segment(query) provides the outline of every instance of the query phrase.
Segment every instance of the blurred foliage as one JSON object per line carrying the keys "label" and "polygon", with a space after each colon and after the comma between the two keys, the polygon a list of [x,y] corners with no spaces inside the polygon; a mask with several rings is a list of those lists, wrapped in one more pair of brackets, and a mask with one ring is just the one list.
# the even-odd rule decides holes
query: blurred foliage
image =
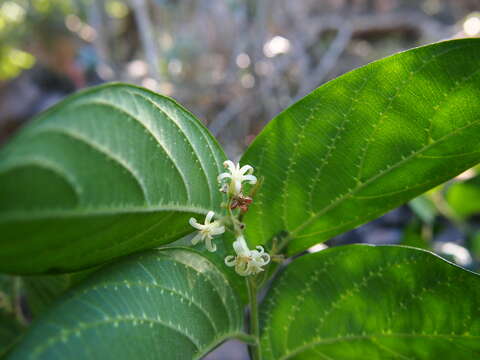
{"label": "blurred foliage", "polygon": [[448,190],[446,197],[448,203],[452,210],[461,218],[467,218],[471,216],[480,214],[480,176],[476,176],[463,182],[459,182],[452,185]]}
{"label": "blurred foliage", "polygon": [[66,30],[64,22],[65,15],[79,11],[72,0],[9,0],[2,3],[0,7],[0,81],[9,79],[18,76],[22,70],[31,68],[35,63],[35,57],[33,53],[38,44],[48,47],[51,42],[52,34],[57,34]]}

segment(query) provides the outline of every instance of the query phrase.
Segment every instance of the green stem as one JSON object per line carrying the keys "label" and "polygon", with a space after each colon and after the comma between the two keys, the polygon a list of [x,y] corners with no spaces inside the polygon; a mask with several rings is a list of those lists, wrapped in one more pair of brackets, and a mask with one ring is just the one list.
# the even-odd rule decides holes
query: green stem
{"label": "green stem", "polygon": [[259,327],[259,317],[258,313],[257,292],[256,282],[255,278],[251,276],[247,278],[247,284],[248,292],[250,307],[250,331],[251,335],[257,339],[257,345],[254,346],[250,345],[250,350],[253,360],[261,360],[260,345],[259,334],[260,336]]}
{"label": "green stem", "polygon": [[230,197],[228,202],[227,205],[227,213],[230,218],[231,221],[234,228],[234,232],[236,237],[242,236],[243,234],[243,232],[241,228],[240,229],[239,221],[235,216],[231,208],[232,198]]}

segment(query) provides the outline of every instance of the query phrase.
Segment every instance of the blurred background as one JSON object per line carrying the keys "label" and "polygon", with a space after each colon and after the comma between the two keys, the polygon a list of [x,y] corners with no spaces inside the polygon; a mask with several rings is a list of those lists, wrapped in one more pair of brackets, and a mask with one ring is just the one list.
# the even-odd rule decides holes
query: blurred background
{"label": "blurred background", "polygon": [[[128,0],[0,0],[0,144],[5,142],[21,125],[39,112],[79,89],[109,81],[122,81],[141,85],[176,99],[201,119],[219,140],[231,158],[238,159],[245,148],[270,119],[279,112],[323,83],[364,64],[406,49],[446,39],[480,36],[480,0]],[[329,246],[358,242],[378,244],[403,244],[430,249],[468,269],[478,270],[480,262],[480,183],[476,168],[471,170],[375,221],[311,249],[317,251]],[[243,359],[241,353],[229,352],[228,359]],[[221,349],[209,359],[226,359]]]}

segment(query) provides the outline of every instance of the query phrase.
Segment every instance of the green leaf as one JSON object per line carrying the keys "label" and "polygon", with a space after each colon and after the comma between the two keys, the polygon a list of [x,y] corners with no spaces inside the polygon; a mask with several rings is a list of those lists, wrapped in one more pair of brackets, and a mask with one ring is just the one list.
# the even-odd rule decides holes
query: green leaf
{"label": "green leaf", "polygon": [[353,245],[339,247],[300,257],[287,267],[274,282],[261,307],[261,341],[264,360],[307,359],[367,359],[371,360],[398,359],[448,359],[465,360],[476,359],[480,354],[480,276],[462,269],[424,250],[395,246],[379,246]]}
{"label": "green leaf", "polygon": [[462,218],[467,218],[473,215],[480,214],[480,176],[477,176],[466,181],[456,183],[449,187],[446,195],[446,199],[449,205],[456,215]]}
{"label": "green leaf", "polygon": [[293,254],[375,218],[454,176],[480,161],[478,142],[480,135],[480,101],[480,39],[469,39],[443,42],[398,54],[362,67],[324,85],[274,118],[252,144],[242,159],[242,164],[250,164],[256,168],[256,175],[264,178],[264,182],[245,217],[247,237],[252,244],[266,243],[276,236],[287,234],[288,254]]}
{"label": "green leaf", "polygon": [[216,176],[223,170],[222,163],[226,157],[218,144],[201,123],[173,100],[133,86],[121,84],[110,84],[85,91],[70,98],[41,115],[20,132],[0,153],[0,267],[0,271],[16,273],[32,273],[72,271],[101,263],[121,255],[167,243],[192,231],[187,219],[194,214],[205,214],[210,210],[221,212],[222,195],[218,190]]}
{"label": "green leaf", "polygon": [[243,311],[236,296],[223,272],[224,265],[213,262],[194,250],[183,248],[170,248],[162,250],[153,250],[128,257],[111,265],[106,266],[64,295],[51,309],[36,320],[18,347],[13,350],[9,359],[105,359],[198,359],[227,338],[242,335]]}

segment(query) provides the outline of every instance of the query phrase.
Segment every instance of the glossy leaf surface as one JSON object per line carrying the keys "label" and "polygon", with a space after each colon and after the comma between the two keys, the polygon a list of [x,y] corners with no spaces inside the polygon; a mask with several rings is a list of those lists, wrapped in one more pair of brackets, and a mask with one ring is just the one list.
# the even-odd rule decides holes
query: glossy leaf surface
{"label": "glossy leaf surface", "polygon": [[306,359],[347,360],[360,358],[373,360],[396,359],[448,359],[465,360],[478,358],[480,351],[480,276],[462,269],[424,250],[395,246],[380,246],[352,245],[333,248],[298,258],[284,270],[274,282],[261,307],[261,335],[264,360]]}
{"label": "glossy leaf surface", "polygon": [[264,177],[264,182],[245,218],[248,240],[254,244],[266,243],[276,236],[286,233],[289,239],[288,253],[293,254],[375,218],[429,189],[449,179],[480,161],[478,142],[480,138],[480,101],[480,38],[444,42],[407,51],[370,64],[327,83],[274,118],[248,149],[241,162],[255,166],[257,176]]}
{"label": "glossy leaf surface", "polygon": [[105,359],[198,359],[225,339],[241,334],[243,323],[243,310],[227,279],[223,273],[223,264],[216,264],[194,250],[177,248],[153,250],[128,257],[103,268],[59,299],[54,306],[35,321],[23,340],[7,359]]}
{"label": "glossy leaf surface", "polygon": [[70,98],[41,115],[20,132],[0,153],[0,272],[33,273],[71,271],[94,265],[124,254],[170,242],[192,231],[187,219],[195,213],[200,218],[210,210],[220,211],[221,196],[216,179],[225,157],[218,144],[200,122],[174,101],[137,87],[121,84],[110,84],[85,91]]}

